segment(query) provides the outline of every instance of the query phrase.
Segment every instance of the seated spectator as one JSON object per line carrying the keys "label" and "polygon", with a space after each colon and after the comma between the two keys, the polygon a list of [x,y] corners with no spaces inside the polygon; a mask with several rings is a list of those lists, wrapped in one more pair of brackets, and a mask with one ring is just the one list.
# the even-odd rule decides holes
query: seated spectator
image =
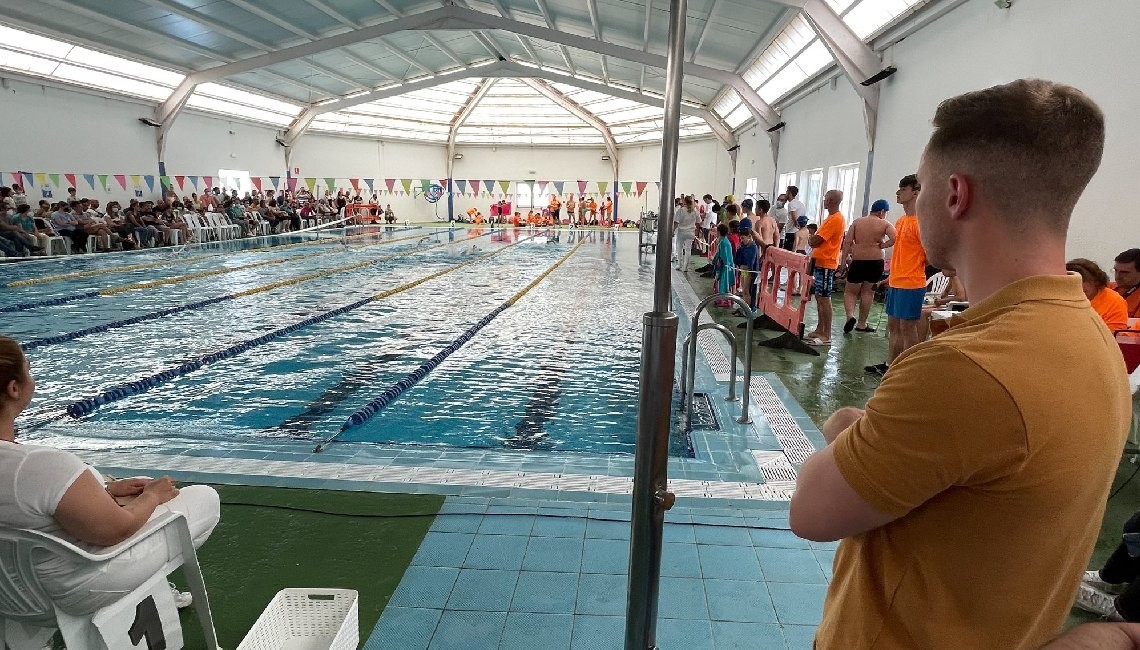
{"label": "seated spectator", "polygon": [[[137,533],[154,515],[172,511],[186,514],[195,549],[203,545],[220,519],[219,495],[209,486],[190,486],[179,490],[169,478],[106,480],[100,473],[69,452],[50,447],[15,443],[15,419],[30,403],[36,386],[28,362],[16,341],[0,335],[0,525],[12,528],[31,529],[60,537],[91,552],[119,544]],[[149,580],[161,568],[170,553],[165,536],[159,535],[146,539],[114,559],[93,567],[71,565],[71,558],[46,554],[33,557],[39,578],[56,606],[70,614],[84,616],[118,599]],[[190,604],[189,595],[176,593],[176,602],[182,607]]]}
{"label": "seated spectator", "polygon": [[1075,606],[1086,611],[1098,614],[1112,621],[1140,622],[1140,557],[1140,510],[1123,525],[1122,540],[1099,571],[1086,571],[1078,590]]}
{"label": "seated spectator", "polygon": [[1089,300],[1092,307],[1102,319],[1112,332],[1128,329],[1128,307],[1126,299],[1109,287],[1107,274],[1092,260],[1078,258],[1066,263],[1066,270],[1080,274],[1084,293]]}
{"label": "seated spectator", "polygon": [[1133,248],[1120,253],[1115,259],[1114,270],[1115,282],[1109,285],[1127,301],[1129,318],[1140,318],[1140,248]]}
{"label": "seated spectator", "polygon": [[59,234],[72,240],[73,249],[77,251],[86,251],[87,234],[81,227],[73,212],[71,206],[62,202],[58,206],[56,211],[51,214],[50,220],[53,227]]}
{"label": "seated spectator", "polygon": [[104,218],[106,224],[119,238],[119,242],[124,250],[132,250],[137,249],[135,228],[123,217],[120,204],[116,201],[108,202],[106,215]]}
{"label": "seated spectator", "polygon": [[396,222],[396,216],[390,204],[386,204],[384,211],[384,218],[386,223],[390,224]]}

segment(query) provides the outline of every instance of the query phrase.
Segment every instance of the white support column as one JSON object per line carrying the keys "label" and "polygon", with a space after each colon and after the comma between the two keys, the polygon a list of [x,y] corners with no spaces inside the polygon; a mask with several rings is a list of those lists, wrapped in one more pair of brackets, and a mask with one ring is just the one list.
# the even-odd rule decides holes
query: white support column
{"label": "white support column", "polygon": [[525,78],[521,80],[538,92],[597,129],[602,135],[609,153],[615,179],[618,178],[618,152],[615,140],[607,124],[588,110],[567,97],[544,80]]}

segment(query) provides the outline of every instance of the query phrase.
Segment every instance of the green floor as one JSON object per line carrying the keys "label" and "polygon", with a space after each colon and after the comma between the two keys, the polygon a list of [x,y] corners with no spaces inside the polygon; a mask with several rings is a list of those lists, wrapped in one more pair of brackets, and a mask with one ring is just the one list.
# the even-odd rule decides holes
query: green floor
{"label": "green floor", "polygon": [[[355,589],[359,592],[360,639],[363,644],[397,586],[442,503],[442,496],[412,495],[235,486],[217,486],[223,501],[221,522],[198,554],[208,589],[220,645],[224,648],[235,648],[277,591],[289,587],[326,587]],[[193,608],[181,612],[186,648],[205,648]]]}
{"label": "green floor", "polygon": [[[833,346],[820,348],[821,355],[817,357],[790,351],[755,347],[752,366],[754,371],[776,373],[808,415],[820,426],[833,411],[846,406],[863,407],[878,385],[878,379],[864,372],[864,366],[885,361],[887,352],[886,326],[882,303],[875,303],[868,324],[879,329],[876,333],[843,335],[842,328],[845,318],[841,289],[833,297]],[[1090,563],[1089,568],[1099,568],[1121,540],[1121,525],[1140,507],[1140,476],[1135,472],[1140,465],[1131,464],[1128,458],[1121,458],[1112,492],[1120,491],[1108,502],[1097,545]],[[707,296],[713,291],[712,281],[690,270],[687,277],[699,296]],[[745,321],[724,310],[712,306],[710,312],[716,320],[743,334],[736,326]],[[1069,625],[1095,620],[1095,616],[1075,609],[1069,620]],[[816,325],[816,309],[812,304],[807,310],[805,320],[809,331]],[[757,332],[759,336],[770,337],[772,332]],[[739,356],[743,360],[743,345]]]}

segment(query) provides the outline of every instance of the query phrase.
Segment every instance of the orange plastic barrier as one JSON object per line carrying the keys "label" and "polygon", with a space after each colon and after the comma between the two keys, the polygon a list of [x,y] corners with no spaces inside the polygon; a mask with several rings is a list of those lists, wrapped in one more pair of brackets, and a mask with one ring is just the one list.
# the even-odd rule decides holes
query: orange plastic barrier
{"label": "orange plastic barrier", "polygon": [[1118,335],[1117,341],[1125,360],[1127,370],[1129,374],[1135,371],[1140,365],[1140,336],[1125,336]]}
{"label": "orange plastic barrier", "polygon": [[[769,329],[783,330],[783,335],[764,341],[760,345],[767,347],[790,349],[818,356],[819,352],[801,341],[804,333],[804,320],[814,278],[808,272],[810,259],[806,256],[772,246],[765,252],[760,278],[758,307],[764,315],[755,325]],[[788,272],[786,282],[782,283],[784,271]],[[797,292],[800,299],[797,305],[794,299]]]}
{"label": "orange plastic barrier", "polygon": [[375,223],[378,220],[381,213],[379,204],[352,203],[346,207],[346,217],[353,217],[356,224],[363,224],[369,222]]}

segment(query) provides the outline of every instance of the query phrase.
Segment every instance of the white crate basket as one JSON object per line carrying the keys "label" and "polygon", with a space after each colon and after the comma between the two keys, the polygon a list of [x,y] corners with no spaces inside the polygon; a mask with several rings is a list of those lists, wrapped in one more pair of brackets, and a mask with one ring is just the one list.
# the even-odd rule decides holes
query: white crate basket
{"label": "white crate basket", "polygon": [[237,650],[357,650],[359,643],[358,594],[355,590],[339,589],[285,589],[278,592],[239,645]]}

